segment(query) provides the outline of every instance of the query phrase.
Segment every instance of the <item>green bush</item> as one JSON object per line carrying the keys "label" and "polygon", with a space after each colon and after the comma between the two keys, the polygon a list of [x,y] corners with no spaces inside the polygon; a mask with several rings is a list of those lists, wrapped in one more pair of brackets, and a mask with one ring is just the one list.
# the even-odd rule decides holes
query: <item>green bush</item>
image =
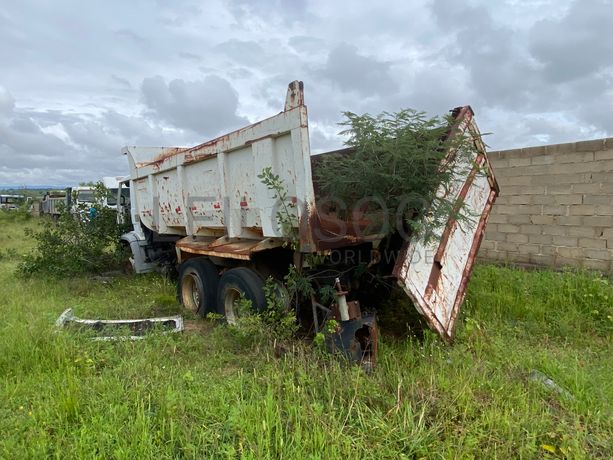
{"label": "green bush", "polygon": [[116,210],[107,208],[101,204],[108,191],[99,182],[95,190],[95,203],[91,205],[82,205],[62,210],[58,220],[54,222],[50,221],[41,231],[26,230],[28,235],[36,240],[36,248],[26,256],[18,268],[18,273],[24,276],[31,276],[38,273],[58,276],[74,275],[84,273],[96,273],[119,267],[123,255],[119,239],[120,235],[126,231],[126,227],[117,223]]}
{"label": "green bush", "polygon": [[[455,120],[449,117],[427,118],[424,113],[408,108],[395,113],[384,112],[375,117],[367,114],[360,115],[350,112],[344,112],[346,120],[340,124],[347,128],[339,134],[349,135],[345,145],[353,150],[352,154],[323,155],[321,163],[314,170],[321,194],[335,202],[351,207],[358,203],[370,206],[370,210],[387,216],[388,232],[394,232],[397,219],[406,224],[409,230],[430,239],[451,216],[460,222],[472,218],[463,202],[456,202],[454,194],[436,194],[441,185],[448,191],[457,176],[458,166],[475,156],[475,140],[472,134],[449,135]],[[450,152],[450,161],[444,161]]]}

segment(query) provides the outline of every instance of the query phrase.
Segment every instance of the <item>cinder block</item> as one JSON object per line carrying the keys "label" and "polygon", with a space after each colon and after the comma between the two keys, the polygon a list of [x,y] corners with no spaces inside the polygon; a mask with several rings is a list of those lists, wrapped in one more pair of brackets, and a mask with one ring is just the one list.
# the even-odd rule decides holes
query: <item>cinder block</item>
{"label": "cinder block", "polygon": [[508,252],[510,253],[507,253],[507,261],[522,264],[529,264],[530,262],[530,255],[528,254],[524,254],[512,252]]}
{"label": "cinder block", "polygon": [[[612,173],[608,171],[606,172],[594,172],[589,175],[589,180],[584,182],[607,184],[613,183],[613,173]],[[578,181],[576,182],[580,182],[582,181]]]}
{"label": "cinder block", "polygon": [[512,252],[517,252],[518,250],[518,244],[514,243],[504,242],[498,242],[497,245],[497,250],[501,251]]}
{"label": "cinder block", "polygon": [[489,226],[488,225],[488,230],[486,230],[485,237],[485,239],[500,242],[506,241],[506,234],[492,231],[487,231],[489,230]]}
{"label": "cinder block", "polygon": [[542,211],[543,215],[561,216],[565,216],[568,215],[568,206],[556,206],[544,205]]}
{"label": "cinder block", "polygon": [[518,205],[514,206],[514,207],[516,214],[533,215],[541,215],[542,213],[542,206],[538,205]]}
{"label": "cinder block", "polygon": [[556,248],[556,250],[558,255],[565,258],[576,259],[580,259],[584,257],[584,251],[582,248],[572,247],[568,247],[560,246]]}
{"label": "cinder block", "polygon": [[521,204],[543,204],[536,201],[532,201],[540,197],[540,195],[535,196],[529,195],[517,195],[513,196],[510,196],[508,200],[508,204],[514,204],[512,205]]}
{"label": "cinder block", "polygon": [[580,204],[582,205],[571,205],[569,209],[570,215],[580,215],[587,216],[594,215],[596,211],[596,206],[594,205],[586,205]]}
{"label": "cinder block", "polygon": [[598,216],[613,216],[613,206],[611,205],[596,205],[595,215]]}
{"label": "cinder block", "polygon": [[554,196],[552,195],[533,195],[535,196],[525,195],[530,197],[534,204],[547,205],[554,205],[555,203]]}
{"label": "cinder block", "polygon": [[557,216],[553,219],[555,219],[555,223],[558,225],[563,225],[580,226],[584,225],[585,217],[581,216]]}
{"label": "cinder block", "polygon": [[594,155],[593,151],[584,152],[578,152],[567,153],[558,153],[554,155],[554,164],[576,163],[580,163],[589,162],[594,160]]}
{"label": "cinder block", "polygon": [[529,215],[517,214],[519,215],[509,215],[508,218],[508,222],[512,224],[518,225],[523,224],[529,224],[531,221],[531,216]]}
{"label": "cinder block", "polygon": [[595,270],[605,272],[611,272],[611,262],[606,260],[590,259],[588,258],[583,260],[583,267],[589,270]]}
{"label": "cinder block", "polygon": [[554,196],[555,204],[559,205],[563,205],[582,204],[583,202],[583,195],[579,194],[573,194],[569,195],[558,195]]}
{"label": "cinder block", "polygon": [[583,195],[583,204],[609,205],[613,205],[613,196],[609,195],[596,195],[592,194],[588,195]]}
{"label": "cinder block", "polygon": [[493,211],[490,215],[488,219],[488,226],[494,224],[505,223],[509,222],[508,221],[509,216],[496,213],[496,206],[494,206]]}
{"label": "cinder block", "polygon": [[488,158],[491,164],[494,168],[496,170],[503,168],[508,168],[509,166],[509,159],[505,158],[501,158],[496,156],[493,156],[493,152],[488,152]]}
{"label": "cinder block", "polygon": [[520,244],[518,247],[520,253],[523,254],[536,254],[540,253],[540,246],[536,244]]}
{"label": "cinder block", "polygon": [[498,251],[490,251],[489,254],[489,259],[492,260],[497,261],[501,261],[506,260],[507,255],[507,251],[502,251],[496,250]]}
{"label": "cinder block", "polygon": [[566,184],[560,185],[552,184],[547,186],[547,188],[546,192],[548,195],[565,194],[570,194],[572,189],[573,185]]}
{"label": "cinder block", "polygon": [[531,158],[530,159],[532,165],[546,165],[554,163],[554,156],[549,154],[545,155],[539,156],[535,156]]}
{"label": "cinder block", "polygon": [[552,244],[553,240],[553,236],[549,235],[535,234],[529,234],[529,243],[535,244],[546,245]]}
{"label": "cinder block", "polygon": [[501,187],[501,193],[512,195],[518,195],[527,194],[531,195],[544,194],[547,188],[543,185],[517,186],[512,186],[510,185],[503,188]]}
{"label": "cinder block", "polygon": [[509,149],[507,150],[503,150],[499,151],[491,152],[491,155],[498,158],[509,158],[507,159],[519,157],[521,154],[521,149]]}
{"label": "cinder block", "polygon": [[565,228],[569,229],[567,231],[568,236],[583,237],[590,238],[596,236],[596,230],[592,227],[576,227],[570,226]]}
{"label": "cinder block", "polygon": [[600,232],[600,236],[604,238],[609,238],[613,239],[613,225],[608,228],[603,228]]}
{"label": "cinder block", "polygon": [[506,237],[506,241],[512,243],[528,243],[528,235],[526,235],[518,233],[508,233]]}
{"label": "cinder block", "polygon": [[542,234],[542,227],[538,225],[528,224],[526,225],[521,225],[520,228],[519,233],[527,235],[540,234]]}
{"label": "cinder block", "polygon": [[566,230],[570,227],[566,227],[554,225],[544,225],[542,228],[542,233],[545,235],[559,236],[563,236],[567,235],[568,230]]}
{"label": "cinder block", "polygon": [[579,238],[578,242],[578,246],[583,248],[596,249],[606,249],[607,245],[606,243],[606,239],[602,238]]}
{"label": "cinder block", "polygon": [[541,266],[553,266],[554,264],[554,258],[552,255],[538,254],[530,254],[530,263]]}
{"label": "cinder block", "polygon": [[531,157],[541,155],[546,155],[546,146],[535,146],[533,147],[523,148],[522,147],[520,156],[525,157]]}
{"label": "cinder block", "polygon": [[554,216],[546,215],[533,215],[535,216],[530,216],[530,221],[532,224],[539,225],[552,225],[554,222]]}
{"label": "cinder block", "polygon": [[571,258],[558,255],[556,255],[554,261],[555,266],[558,267],[581,267],[582,261],[582,259]]}
{"label": "cinder block", "polygon": [[495,208],[496,212],[497,213],[501,215],[511,215],[515,214],[516,210],[516,206],[508,205],[501,205],[495,204]]}
{"label": "cinder block", "polygon": [[613,216],[586,216],[582,218],[584,226],[591,227],[608,227],[613,226]]}
{"label": "cinder block", "polygon": [[518,233],[520,228],[519,226],[510,224],[498,224],[498,232],[505,233]]}
{"label": "cinder block", "polygon": [[533,184],[531,176],[514,176],[506,177],[502,176],[499,181],[505,185],[516,186],[525,186]]}
{"label": "cinder block", "polygon": [[609,146],[607,142],[607,150],[595,152],[595,154],[594,158],[596,161],[607,160],[613,160],[613,145]]}
{"label": "cinder block", "polygon": [[553,171],[557,174],[566,174],[589,173],[605,171],[608,169],[602,169],[609,167],[603,162],[587,161],[583,162],[560,164],[551,165]]}
{"label": "cinder block", "polygon": [[497,197],[496,200],[495,204],[498,206],[503,205],[510,205],[514,203],[511,203],[511,196],[507,195],[501,195]]}
{"label": "cinder block", "polygon": [[572,184],[572,192],[579,194],[597,194],[601,193],[601,187],[600,183],[585,183],[581,184]]}
{"label": "cinder block", "polygon": [[557,154],[565,154],[569,153],[574,152],[575,147],[575,143],[564,143],[562,144],[554,144],[546,146],[546,151],[548,155]]}
{"label": "cinder block", "polygon": [[613,251],[609,249],[585,249],[584,251],[587,258],[602,260],[611,261],[613,257]]}
{"label": "cinder block", "polygon": [[558,246],[571,247],[575,248],[578,247],[578,238],[574,237],[560,236],[553,236],[553,245]]}
{"label": "cinder block", "polygon": [[589,163],[592,167],[591,171],[596,172],[612,172],[613,170],[613,160],[603,160],[599,161],[595,161],[591,163]]}
{"label": "cinder block", "polygon": [[484,240],[481,242],[480,251],[485,250],[494,250],[496,247],[496,241],[488,240]]}
{"label": "cinder block", "polygon": [[539,176],[529,176],[532,180],[531,185],[546,185],[544,186],[553,185],[569,185],[581,183],[588,183],[591,179],[591,173],[571,174],[559,174],[552,171],[552,174]]}
{"label": "cinder block", "polygon": [[591,152],[605,150],[606,146],[605,139],[598,139],[594,140],[576,142],[575,149],[578,152],[593,151]]}
{"label": "cinder block", "polygon": [[515,167],[528,166],[531,164],[531,160],[532,159],[528,158],[514,157],[516,158],[509,158],[509,166],[511,167]]}

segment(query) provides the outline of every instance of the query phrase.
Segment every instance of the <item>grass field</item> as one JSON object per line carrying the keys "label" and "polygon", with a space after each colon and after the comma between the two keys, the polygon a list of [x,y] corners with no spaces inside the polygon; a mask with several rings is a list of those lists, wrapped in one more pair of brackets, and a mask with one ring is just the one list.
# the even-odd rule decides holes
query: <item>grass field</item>
{"label": "grass field", "polygon": [[[265,334],[252,336],[193,317],[189,331],[176,335],[151,336],[140,342],[94,342],[80,334],[55,331],[54,320],[69,305],[79,317],[126,318],[179,313],[172,285],[160,276],[119,277],[109,281],[87,278],[23,280],[14,275],[21,256],[33,243],[23,237],[23,228],[41,225],[37,220],[15,222],[4,217],[0,224],[0,458],[336,458],[613,458],[613,435],[613,287],[608,279],[585,273],[526,272],[522,270],[481,265],[475,271],[460,320],[455,346],[445,346],[430,333],[423,340],[382,337],[377,372],[366,376],[361,370],[323,357],[302,346],[277,358]],[[550,377],[559,387],[543,384],[541,374]]]}

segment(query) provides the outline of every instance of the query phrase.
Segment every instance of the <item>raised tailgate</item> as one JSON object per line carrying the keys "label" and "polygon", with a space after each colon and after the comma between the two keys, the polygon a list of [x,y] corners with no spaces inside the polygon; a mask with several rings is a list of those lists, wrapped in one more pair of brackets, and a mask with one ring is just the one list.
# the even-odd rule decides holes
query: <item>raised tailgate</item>
{"label": "raised tailgate", "polygon": [[448,342],[453,340],[456,320],[462,303],[491,208],[498,193],[498,187],[488,160],[471,110],[468,106],[459,110],[456,119],[457,132],[469,131],[474,137],[477,148],[473,158],[466,158],[466,155],[456,156],[453,181],[447,191],[440,187],[438,194],[446,193],[457,200],[464,200],[469,221],[458,222],[451,218],[435,232],[441,237],[429,242],[421,238],[414,238],[405,243],[394,269],[397,282],[411,299],[417,309],[424,317],[432,329]]}

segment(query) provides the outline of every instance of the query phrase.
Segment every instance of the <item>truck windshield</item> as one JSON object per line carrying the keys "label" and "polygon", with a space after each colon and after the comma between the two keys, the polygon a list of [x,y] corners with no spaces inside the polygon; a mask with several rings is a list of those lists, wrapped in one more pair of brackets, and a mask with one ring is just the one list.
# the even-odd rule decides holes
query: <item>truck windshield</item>
{"label": "truck windshield", "polygon": [[118,189],[116,188],[110,188],[112,189],[108,189],[107,198],[107,205],[111,206],[115,206],[117,203],[117,193]]}
{"label": "truck windshield", "polygon": [[94,192],[89,190],[81,190],[79,192],[78,190],[77,200],[80,202],[94,203]]}

